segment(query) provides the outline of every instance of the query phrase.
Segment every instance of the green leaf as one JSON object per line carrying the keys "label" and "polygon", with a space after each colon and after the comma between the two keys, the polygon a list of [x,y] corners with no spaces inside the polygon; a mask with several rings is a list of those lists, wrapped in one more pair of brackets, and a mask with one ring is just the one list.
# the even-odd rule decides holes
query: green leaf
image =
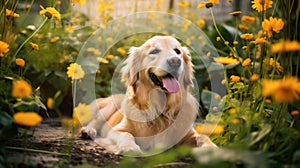
{"label": "green leaf", "polygon": [[273,127],[269,124],[265,124],[260,131],[256,131],[251,133],[249,139],[250,137],[249,141],[250,145],[253,145],[261,140],[267,135],[271,132],[272,128]]}
{"label": "green leaf", "polygon": [[0,111],[0,124],[4,127],[5,127],[11,124],[12,122],[13,124],[13,120],[11,116],[7,113],[3,111]]}
{"label": "green leaf", "polygon": [[5,112],[4,111],[0,111],[0,140],[7,139],[16,135],[17,133],[17,126],[15,125],[13,120],[11,116]]}
{"label": "green leaf", "polygon": [[244,168],[245,167],[250,168],[263,168],[268,167],[267,164],[267,160],[264,154],[263,153],[247,151],[237,150],[233,149],[219,148],[194,148],[192,152],[192,154],[201,166],[206,167],[220,167],[220,165],[222,165],[226,167],[236,167],[236,164],[242,164]]}

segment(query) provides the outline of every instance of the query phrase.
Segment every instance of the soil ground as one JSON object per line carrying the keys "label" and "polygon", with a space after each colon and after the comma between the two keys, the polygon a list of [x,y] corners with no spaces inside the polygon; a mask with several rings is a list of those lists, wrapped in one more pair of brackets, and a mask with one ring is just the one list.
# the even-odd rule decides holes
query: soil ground
{"label": "soil ground", "polygon": [[[78,134],[74,134],[74,138],[66,137],[66,135],[70,135],[70,131],[68,131],[63,127],[58,119],[47,119],[38,126],[32,130],[27,131],[29,136],[26,144],[28,149],[34,149],[31,151],[26,151],[13,148],[18,147],[23,148],[24,146],[24,138],[15,138],[4,145],[12,147],[6,150],[6,154],[9,162],[12,167],[28,167],[28,164],[22,166],[23,158],[34,167],[62,167],[62,165],[68,166],[69,165],[77,165],[88,164],[93,165],[99,167],[103,167],[109,165],[117,165],[123,156],[117,155],[108,152],[104,149],[91,140],[81,139]],[[48,151],[54,153],[45,153],[35,152],[34,150],[39,150]]]}
{"label": "soil ground", "polygon": [[[118,166],[123,157],[123,156],[107,152],[105,149],[96,144],[93,140],[80,138],[77,130],[73,131],[77,134],[74,134],[73,138],[69,138],[71,133],[62,127],[60,120],[56,119],[48,119],[43,121],[40,125],[33,129],[28,131],[28,136],[26,144],[28,151],[23,150],[25,145],[24,138],[15,138],[3,145],[8,146],[5,151],[6,158],[8,158],[6,162],[8,167],[40,167],[44,168],[60,167],[73,167],[77,165],[86,165],[98,167],[102,167],[109,166],[113,167]],[[190,167],[191,159],[189,158],[180,161],[182,164],[175,166],[171,164],[168,166],[156,166],[159,167]],[[51,152],[52,153],[43,153],[34,150],[39,150]],[[141,161],[142,158],[136,158]],[[69,137],[65,136],[69,134]]]}

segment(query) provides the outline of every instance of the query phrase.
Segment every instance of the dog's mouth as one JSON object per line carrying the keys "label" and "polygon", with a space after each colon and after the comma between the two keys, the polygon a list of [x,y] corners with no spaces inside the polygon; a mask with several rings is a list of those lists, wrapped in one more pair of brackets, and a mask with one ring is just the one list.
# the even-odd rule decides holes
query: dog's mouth
{"label": "dog's mouth", "polygon": [[160,77],[156,75],[152,72],[149,72],[149,76],[152,81],[155,85],[160,87],[163,90],[170,93],[175,93],[179,91],[180,89],[180,85],[176,76],[174,77],[172,74],[168,73],[164,76]]}

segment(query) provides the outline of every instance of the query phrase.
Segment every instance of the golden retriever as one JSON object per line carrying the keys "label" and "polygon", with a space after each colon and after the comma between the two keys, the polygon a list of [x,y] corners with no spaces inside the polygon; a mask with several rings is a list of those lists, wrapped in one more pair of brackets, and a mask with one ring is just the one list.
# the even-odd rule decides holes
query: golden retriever
{"label": "golden retriever", "polygon": [[126,95],[114,95],[107,98],[100,98],[91,103],[92,110],[97,114],[91,122],[86,126],[81,128],[81,135],[93,137],[96,142],[110,151],[120,153],[132,151],[137,152],[143,152],[158,148],[169,148],[176,144],[180,144],[189,145],[197,147],[217,147],[206,135],[198,134],[193,127],[193,123],[196,117],[199,107],[197,99],[191,94],[190,90],[193,85],[193,67],[188,49],[184,47],[174,38],[170,36],[154,36],[139,47],[131,47],[128,58],[124,62],[124,66],[121,70],[122,76],[122,80],[127,87]]}

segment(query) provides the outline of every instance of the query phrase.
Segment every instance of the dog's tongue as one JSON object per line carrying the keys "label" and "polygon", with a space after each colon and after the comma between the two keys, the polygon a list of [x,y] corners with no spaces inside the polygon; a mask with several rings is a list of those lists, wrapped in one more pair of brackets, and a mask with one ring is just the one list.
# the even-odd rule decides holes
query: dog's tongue
{"label": "dog's tongue", "polygon": [[163,80],[162,78],[163,86],[167,91],[171,93],[175,93],[179,91],[180,87],[180,85],[178,81],[174,78],[163,78]]}

